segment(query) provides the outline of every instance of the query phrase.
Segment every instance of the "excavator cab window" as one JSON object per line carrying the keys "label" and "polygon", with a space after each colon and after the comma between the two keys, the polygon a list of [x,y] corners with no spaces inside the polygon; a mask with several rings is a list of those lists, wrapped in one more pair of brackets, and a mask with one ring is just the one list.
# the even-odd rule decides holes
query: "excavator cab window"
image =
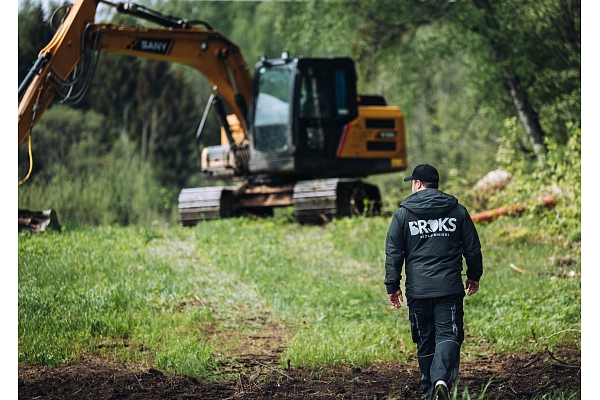
{"label": "excavator cab window", "polygon": [[254,148],[259,151],[266,152],[283,152],[288,150],[289,144],[290,97],[292,86],[294,67],[290,63],[268,67],[262,66],[258,71],[258,93],[256,99],[256,108],[254,118],[254,128],[253,132]]}
{"label": "excavator cab window", "polygon": [[326,131],[328,130],[327,123],[331,116],[331,107],[329,99],[330,85],[330,81],[325,73],[317,74],[310,68],[307,74],[302,75],[300,86],[299,109],[299,118],[303,121],[312,121],[304,126],[303,139],[306,148],[318,152],[322,152],[325,148],[325,143]]}
{"label": "excavator cab window", "polygon": [[253,147],[259,152],[282,153],[294,152],[298,156],[332,158],[336,156],[345,125],[358,116],[356,89],[356,74],[352,60],[348,58],[286,58],[263,61],[256,65],[254,93],[255,91],[252,129]]}
{"label": "excavator cab window", "polygon": [[341,61],[304,59],[299,62],[298,95],[298,117],[296,129],[298,153],[307,156],[315,156],[334,157],[345,125],[357,116],[356,95],[353,78],[355,76],[353,64],[348,64]]}

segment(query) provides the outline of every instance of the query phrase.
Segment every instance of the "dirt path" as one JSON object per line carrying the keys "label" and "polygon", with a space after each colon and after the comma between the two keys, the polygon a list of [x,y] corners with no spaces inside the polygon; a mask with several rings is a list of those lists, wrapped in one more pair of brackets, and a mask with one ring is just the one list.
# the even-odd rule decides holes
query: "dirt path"
{"label": "dirt path", "polygon": [[[141,369],[133,365],[116,364],[94,358],[84,359],[77,363],[58,367],[53,369],[29,366],[19,366],[18,390],[19,399],[81,399],[85,400],[136,399],[155,400],[162,399],[329,399],[418,399],[420,394],[418,382],[418,372],[415,365],[374,365],[363,369],[341,368],[312,371],[280,368],[274,361],[263,356],[261,360],[244,358],[237,361],[246,363],[243,372],[222,381],[206,381],[184,376],[167,376],[153,369]],[[580,351],[566,349],[530,354],[515,354],[508,356],[482,357],[475,362],[462,364],[458,389],[460,395],[466,386],[472,398],[476,398],[485,390],[486,398],[497,399],[530,399],[533,395],[557,392],[581,392]],[[253,377],[249,372],[256,372]]]}

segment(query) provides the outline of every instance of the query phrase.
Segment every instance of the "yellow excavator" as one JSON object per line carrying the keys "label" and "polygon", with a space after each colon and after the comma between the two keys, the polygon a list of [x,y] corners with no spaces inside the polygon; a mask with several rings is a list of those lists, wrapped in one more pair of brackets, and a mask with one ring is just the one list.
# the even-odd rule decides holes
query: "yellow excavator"
{"label": "yellow excavator", "polygon": [[[200,221],[249,214],[271,216],[275,207],[293,206],[295,218],[302,223],[323,223],[337,217],[378,214],[381,209],[381,195],[377,187],[361,180],[367,176],[405,170],[407,166],[404,117],[399,107],[389,106],[381,95],[357,95],[357,76],[353,60],[347,57],[316,58],[290,55],[284,51],[279,58],[261,57],[251,73],[238,46],[204,21],[178,18],[132,3],[114,3],[104,0],[74,0],[54,37],[43,50],[19,87],[18,128],[19,147],[28,140],[31,159],[32,129],[56,96],[67,97],[75,84],[87,87],[98,52],[110,52],[159,60],[191,66],[207,78],[213,90],[199,126],[201,132],[208,112],[214,110],[221,126],[221,144],[203,148],[200,169],[207,179],[236,182],[233,186],[182,188],[178,201],[179,220],[183,226],[193,226]],[[153,23],[159,27],[127,26],[94,22],[99,2],[116,10]]]}

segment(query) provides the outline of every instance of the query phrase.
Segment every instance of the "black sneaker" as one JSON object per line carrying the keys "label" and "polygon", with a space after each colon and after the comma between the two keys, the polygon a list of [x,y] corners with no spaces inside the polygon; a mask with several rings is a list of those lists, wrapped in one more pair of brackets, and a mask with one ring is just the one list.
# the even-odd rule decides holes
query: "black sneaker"
{"label": "black sneaker", "polygon": [[440,380],[436,382],[433,393],[433,399],[436,400],[450,400],[450,396],[447,384],[443,381]]}

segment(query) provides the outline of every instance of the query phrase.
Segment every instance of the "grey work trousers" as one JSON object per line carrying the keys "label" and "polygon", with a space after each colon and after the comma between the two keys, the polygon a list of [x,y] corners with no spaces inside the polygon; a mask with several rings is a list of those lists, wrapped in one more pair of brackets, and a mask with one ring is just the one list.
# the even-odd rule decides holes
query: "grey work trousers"
{"label": "grey work trousers", "polygon": [[421,382],[424,398],[428,397],[433,384],[439,380],[443,380],[451,389],[457,378],[460,360],[460,349],[464,339],[463,316],[464,316],[463,307],[464,293],[432,298],[407,298],[411,328],[412,339],[417,346],[418,362],[421,373]]}

